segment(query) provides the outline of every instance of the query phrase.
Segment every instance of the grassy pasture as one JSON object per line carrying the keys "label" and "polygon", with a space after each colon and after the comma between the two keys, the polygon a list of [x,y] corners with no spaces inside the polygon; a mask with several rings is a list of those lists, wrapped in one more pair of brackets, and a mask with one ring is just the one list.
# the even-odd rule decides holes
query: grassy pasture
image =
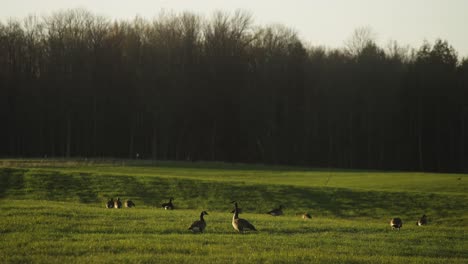
{"label": "grassy pasture", "polygon": [[[190,163],[107,161],[83,161],[0,160],[0,263],[192,263],[196,262],[219,263],[466,263],[468,259],[468,246],[466,235],[468,228],[468,188],[466,175],[392,172],[364,172],[214,163]],[[240,235],[230,225],[231,200],[238,200],[245,213],[240,215],[255,225],[260,232]],[[109,196],[131,199],[137,204],[136,208],[116,210],[103,208]],[[187,229],[194,220],[198,219],[201,210],[208,210],[207,229],[204,234],[192,234]],[[401,231],[391,231],[388,225],[389,218],[400,216],[405,224]],[[273,217],[263,213],[280,204],[286,207],[284,216]],[[178,210],[166,211],[158,206],[171,195]],[[415,226],[416,219],[424,212],[429,216],[430,225],[422,227]],[[306,211],[312,214],[312,220],[304,221],[296,215]]]}

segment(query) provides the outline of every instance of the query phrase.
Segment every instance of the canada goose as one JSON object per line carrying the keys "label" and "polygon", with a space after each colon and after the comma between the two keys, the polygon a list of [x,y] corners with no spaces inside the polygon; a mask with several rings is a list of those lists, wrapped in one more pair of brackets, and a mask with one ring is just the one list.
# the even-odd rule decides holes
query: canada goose
{"label": "canada goose", "polygon": [[425,225],[427,225],[427,216],[424,214],[416,223],[416,225],[420,226]]}
{"label": "canada goose", "polygon": [[202,211],[200,215],[200,220],[198,220],[192,223],[192,224],[189,228],[190,231],[191,229],[193,233],[198,232],[202,233],[206,227],[206,223],[204,219],[204,215],[208,215],[209,214],[205,211]]}
{"label": "canada goose", "polygon": [[234,229],[241,233],[243,233],[245,229],[246,230],[257,231],[255,227],[250,223],[247,220],[239,218],[238,215],[239,213],[238,208],[239,210],[237,202],[235,202],[235,206],[234,213],[232,220],[232,225]]}
{"label": "canada goose", "polygon": [[124,204],[126,208],[127,207],[128,208],[135,207],[135,206],[134,202],[130,200],[126,200]]}
{"label": "canada goose", "polygon": [[279,207],[280,208],[276,208],[266,213],[271,215],[274,216],[278,216],[283,215],[282,206],[281,204]]}
{"label": "canada goose", "polygon": [[162,204],[162,208],[164,208],[166,210],[173,210],[174,208],[174,206],[172,202],[173,198],[172,197],[170,198],[168,203],[164,203]]}
{"label": "canada goose", "polygon": [[390,227],[391,225],[392,229],[396,229],[400,230],[400,229],[402,226],[402,220],[399,218],[392,218],[390,222]]}
{"label": "canada goose", "polygon": [[106,206],[106,208],[111,209],[109,208],[114,208],[114,202],[113,198],[111,198],[107,201]]}
{"label": "canada goose", "polygon": [[118,209],[122,208],[122,201],[121,203],[120,198],[116,198],[118,199],[114,201],[114,208]]}
{"label": "canada goose", "polygon": [[307,219],[311,219],[311,215],[308,213],[304,213],[303,215],[302,213],[302,217],[301,215],[302,219],[307,220]]}

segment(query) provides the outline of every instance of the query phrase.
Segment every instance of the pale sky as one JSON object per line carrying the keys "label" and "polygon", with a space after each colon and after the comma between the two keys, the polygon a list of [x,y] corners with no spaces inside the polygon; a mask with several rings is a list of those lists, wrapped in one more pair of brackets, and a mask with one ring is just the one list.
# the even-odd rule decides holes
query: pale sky
{"label": "pale sky", "polygon": [[425,39],[433,44],[435,39],[440,38],[448,41],[458,52],[461,57],[468,57],[468,0],[289,0],[285,1],[273,0],[0,0],[0,20],[4,22],[10,18],[22,18],[30,14],[47,15],[55,11],[73,8],[84,8],[96,14],[105,16],[112,19],[132,19],[137,15],[147,18],[153,18],[163,10],[179,13],[185,11],[189,11],[207,17],[217,10],[231,12],[237,9],[242,9],[252,13],[256,25],[282,24],[297,31],[303,41],[312,45],[322,45],[333,48],[343,47],[345,42],[357,27],[370,27],[376,34],[377,43],[383,47],[391,40],[395,40],[402,45],[409,45],[414,48],[419,48]]}

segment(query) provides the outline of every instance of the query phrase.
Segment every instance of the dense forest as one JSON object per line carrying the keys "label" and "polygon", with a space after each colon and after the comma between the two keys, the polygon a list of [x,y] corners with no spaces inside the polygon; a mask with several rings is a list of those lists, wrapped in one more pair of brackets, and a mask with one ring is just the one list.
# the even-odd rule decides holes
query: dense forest
{"label": "dense forest", "polygon": [[468,172],[468,60],[459,58],[457,53],[446,41],[424,42],[420,48],[407,48],[394,42],[383,48],[379,47],[366,29],[357,29],[341,49],[331,49],[303,43],[294,30],[281,25],[257,26],[247,12],[217,13],[208,18],[189,13],[177,14],[162,14],[151,20],[139,18],[129,21],[110,20],[81,9],[58,12],[46,17],[36,17],[0,22],[0,157],[105,157],[155,159],[160,160],[221,161],[346,168]]}

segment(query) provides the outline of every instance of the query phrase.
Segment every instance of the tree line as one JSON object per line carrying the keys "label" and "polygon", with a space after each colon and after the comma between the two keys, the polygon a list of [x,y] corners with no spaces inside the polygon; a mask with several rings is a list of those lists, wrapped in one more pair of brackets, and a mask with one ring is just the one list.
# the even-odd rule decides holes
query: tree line
{"label": "tree line", "polygon": [[293,30],[281,25],[257,26],[247,12],[216,13],[207,19],[192,13],[163,14],[151,20],[139,18],[129,21],[110,20],[81,9],[73,9],[38,18],[34,16],[0,23],[0,157],[111,157],[165,160],[199,160],[348,168],[467,172],[468,166],[468,59],[458,59],[457,52],[445,41],[426,42],[417,49],[406,48],[394,42],[383,48],[377,45],[365,29],[357,29],[343,48],[332,49],[304,44]]}

